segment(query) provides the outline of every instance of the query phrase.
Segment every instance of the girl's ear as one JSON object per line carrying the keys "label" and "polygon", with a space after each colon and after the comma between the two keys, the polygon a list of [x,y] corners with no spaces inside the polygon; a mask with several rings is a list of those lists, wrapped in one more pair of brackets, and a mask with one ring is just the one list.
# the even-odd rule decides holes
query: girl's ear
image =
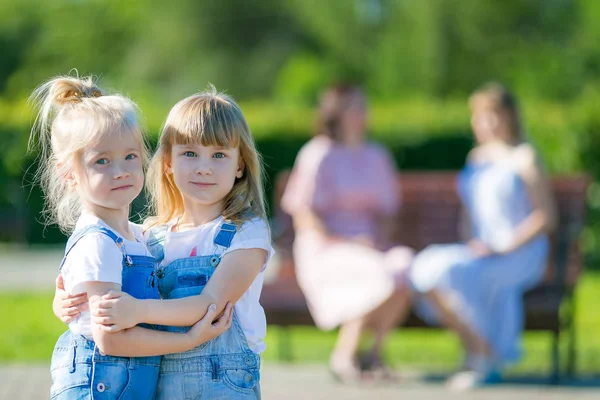
{"label": "girl's ear", "polygon": [[165,156],[164,161],[164,167],[165,173],[169,174],[173,174],[172,165],[172,163],[170,158]]}
{"label": "girl's ear", "polygon": [[61,177],[69,187],[75,187],[77,183],[75,176],[71,170],[64,171],[64,164],[62,163],[58,163],[56,167]]}
{"label": "girl's ear", "polygon": [[240,179],[241,178],[243,177],[245,168],[245,164],[241,156],[238,164],[238,168],[236,172],[236,178]]}

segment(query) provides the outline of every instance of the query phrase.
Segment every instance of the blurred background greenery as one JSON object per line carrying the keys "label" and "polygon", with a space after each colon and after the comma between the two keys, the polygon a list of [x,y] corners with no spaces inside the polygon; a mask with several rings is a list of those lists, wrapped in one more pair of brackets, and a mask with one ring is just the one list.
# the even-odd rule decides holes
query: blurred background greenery
{"label": "blurred background greenery", "polygon": [[[297,150],[310,135],[316,98],[326,84],[342,80],[362,83],[370,97],[370,133],[392,149],[400,169],[460,169],[471,142],[466,98],[480,83],[493,79],[509,85],[520,97],[530,138],[541,152],[551,172],[558,174],[586,171],[599,177],[600,116],[595,109],[600,102],[600,3],[596,0],[516,0],[504,3],[494,0],[284,0],[182,0],[173,4],[155,0],[118,1],[114,0],[0,0],[0,241],[63,242],[64,238],[56,229],[44,229],[37,219],[42,202],[39,190],[27,186],[26,172],[35,155],[25,156],[27,135],[33,116],[25,101],[32,89],[46,78],[77,68],[80,74],[97,74],[102,85],[133,97],[141,106],[151,135],[155,137],[167,112],[176,101],[212,83],[240,101],[264,155],[269,177],[292,164]],[[596,260],[600,234],[600,185],[594,183],[589,191],[590,216],[583,240],[587,256]]]}

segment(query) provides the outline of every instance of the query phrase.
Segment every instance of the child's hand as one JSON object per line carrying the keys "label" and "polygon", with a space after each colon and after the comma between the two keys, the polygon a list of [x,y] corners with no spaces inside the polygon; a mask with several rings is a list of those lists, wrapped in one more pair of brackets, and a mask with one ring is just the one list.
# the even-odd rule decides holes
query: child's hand
{"label": "child's hand", "polygon": [[90,308],[93,322],[99,325],[102,330],[108,332],[115,332],[132,327],[143,321],[139,321],[140,313],[140,305],[138,300],[126,293],[121,291],[115,291],[111,290],[100,298],[100,300],[90,302]]}
{"label": "child's hand", "polygon": [[222,316],[217,321],[213,322],[216,317],[216,305],[212,303],[209,307],[207,312],[204,317],[191,327],[187,334],[195,347],[210,340],[220,335],[231,327],[233,315],[233,304],[228,302]]}
{"label": "child's hand", "polygon": [[53,302],[53,312],[61,321],[67,324],[75,320],[79,316],[81,312],[88,309],[88,302],[87,293],[82,293],[74,295],[71,295],[65,291],[63,278],[60,273],[56,279],[56,287],[55,296]]}

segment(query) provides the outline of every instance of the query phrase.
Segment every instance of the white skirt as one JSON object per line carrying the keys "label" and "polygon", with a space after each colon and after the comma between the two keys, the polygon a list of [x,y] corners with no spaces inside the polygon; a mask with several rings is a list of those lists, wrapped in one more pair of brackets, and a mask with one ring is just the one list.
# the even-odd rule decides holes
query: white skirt
{"label": "white skirt", "polygon": [[294,255],[298,282],[306,298],[312,316],[319,329],[330,330],[343,323],[363,317],[383,304],[392,294],[396,288],[406,282],[406,273],[414,252],[406,247],[397,247],[385,252],[360,244],[349,242],[326,243],[322,241],[320,235],[308,232],[297,235],[294,244]]}

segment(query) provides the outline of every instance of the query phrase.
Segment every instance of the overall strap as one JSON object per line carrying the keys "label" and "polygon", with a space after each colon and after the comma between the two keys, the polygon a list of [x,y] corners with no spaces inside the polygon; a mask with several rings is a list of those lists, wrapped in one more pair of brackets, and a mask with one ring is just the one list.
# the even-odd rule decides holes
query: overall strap
{"label": "overall strap", "polygon": [[100,233],[105,235],[111,238],[119,248],[123,254],[124,257],[127,257],[124,247],[124,242],[122,238],[109,229],[99,225],[91,225],[73,234],[69,239],[67,243],[65,254],[60,264],[59,271],[61,270],[65,262],[67,257],[70,252],[74,247],[76,243],[86,235],[92,233]]}
{"label": "overall strap", "polygon": [[236,225],[227,222],[223,222],[221,226],[219,231],[215,237],[214,242],[215,246],[222,246],[225,250],[230,247],[232,241],[237,231]]}
{"label": "overall strap", "polygon": [[229,248],[234,237],[237,231],[236,225],[227,222],[223,222],[214,240],[214,248],[213,255],[210,259],[210,263],[213,267],[217,267],[221,260],[221,256],[218,250],[220,246],[224,251]]}
{"label": "overall strap", "polygon": [[167,233],[168,227],[166,224],[150,229],[149,231],[147,240],[146,245],[152,256],[156,259],[157,263],[161,263],[164,258],[164,243]]}

